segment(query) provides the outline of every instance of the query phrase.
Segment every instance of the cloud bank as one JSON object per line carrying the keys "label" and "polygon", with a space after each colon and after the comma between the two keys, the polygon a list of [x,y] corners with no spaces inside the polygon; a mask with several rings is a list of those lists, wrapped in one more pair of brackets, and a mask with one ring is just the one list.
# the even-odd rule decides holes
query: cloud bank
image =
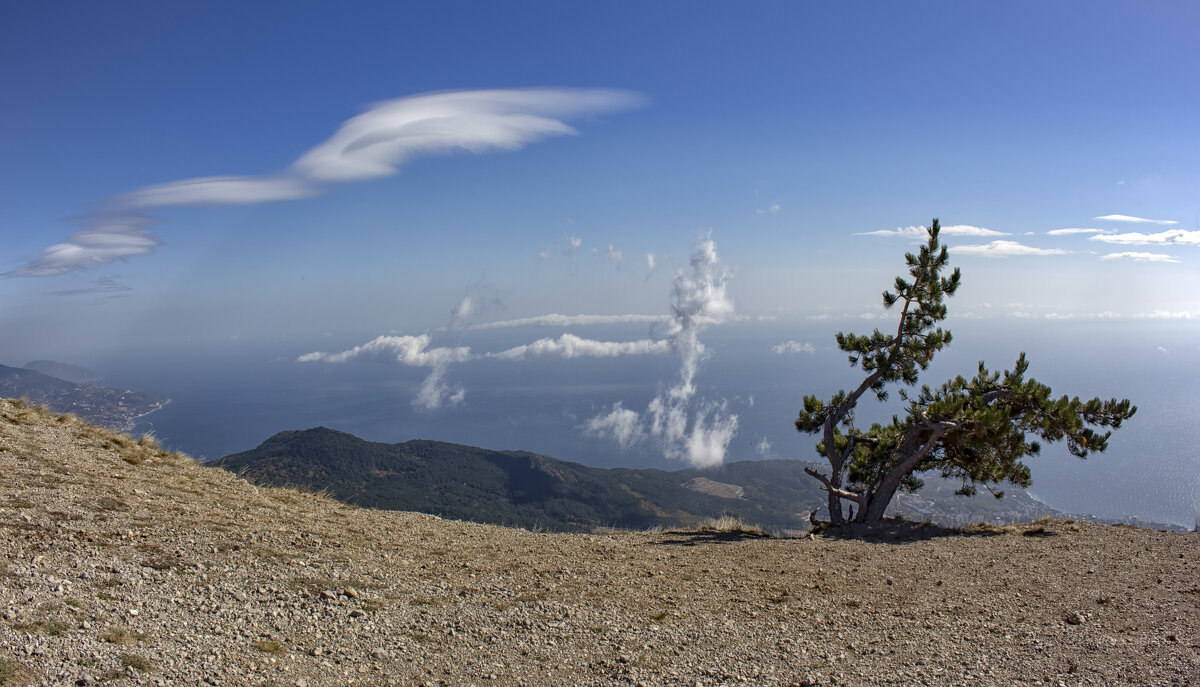
{"label": "cloud bank", "polygon": [[277,173],[261,176],[226,176],[193,178],[138,189],[107,200],[101,210],[76,220],[84,226],[62,242],[48,247],[24,265],[3,275],[9,277],[53,276],[150,253],[163,242],[144,228],[153,221],[143,213],[151,209],[201,205],[242,205],[298,199],[318,194],[331,185],[396,175],[404,164],[418,157],[460,152],[479,153],[517,149],[546,138],[578,133],[565,120],[638,107],[644,101],[639,95],[617,89],[524,89],[463,91],[420,95],[383,102],[344,123],[331,138],[302,154],[292,165]]}

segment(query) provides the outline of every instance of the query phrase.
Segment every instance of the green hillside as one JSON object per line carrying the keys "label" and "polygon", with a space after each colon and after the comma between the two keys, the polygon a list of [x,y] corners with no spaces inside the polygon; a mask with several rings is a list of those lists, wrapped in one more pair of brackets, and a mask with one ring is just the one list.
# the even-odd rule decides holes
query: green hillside
{"label": "green hillside", "polygon": [[[730,515],[775,533],[808,529],[808,512],[826,502],[816,482],[802,471],[807,463],[789,460],[735,462],[710,470],[687,469],[678,471],[594,468],[523,451],[498,451],[428,440],[389,444],[365,441],[353,435],[324,428],[276,433],[257,448],[207,463],[240,474],[259,484],[300,486],[326,492],[339,500],[371,508],[424,512],[450,518],[537,529],[583,532],[605,527],[637,529],[694,525],[706,519]],[[1003,521],[1029,519],[1053,513],[1021,492],[999,502],[989,497],[966,499],[933,483],[916,503],[918,519]]]}

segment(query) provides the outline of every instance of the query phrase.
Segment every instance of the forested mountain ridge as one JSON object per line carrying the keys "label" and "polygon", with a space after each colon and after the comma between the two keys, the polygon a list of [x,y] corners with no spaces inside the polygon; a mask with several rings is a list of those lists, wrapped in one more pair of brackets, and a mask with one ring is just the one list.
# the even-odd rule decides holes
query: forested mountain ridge
{"label": "forested mountain ridge", "polygon": [[[320,427],[308,430],[279,432],[256,448],[207,463],[238,473],[260,484],[297,486],[325,492],[340,500],[365,507],[423,512],[451,518],[536,529],[585,532],[605,528],[637,529],[692,526],[707,519],[731,516],[773,532],[792,533],[808,530],[808,512],[825,504],[824,495],[802,469],[813,464],[794,460],[736,461],[711,470],[600,469],[524,451],[499,451],[436,441],[416,440],[395,444],[371,442],[343,432]],[[1025,521],[1055,515],[1054,511],[1015,488],[1005,499],[956,496],[948,482],[933,477],[924,492],[897,500],[894,513],[950,524]]]}

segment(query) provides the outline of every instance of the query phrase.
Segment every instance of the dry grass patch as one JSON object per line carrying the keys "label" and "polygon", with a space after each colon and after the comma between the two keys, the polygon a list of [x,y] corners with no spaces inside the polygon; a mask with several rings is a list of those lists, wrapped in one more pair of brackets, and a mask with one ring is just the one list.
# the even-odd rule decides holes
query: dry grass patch
{"label": "dry grass patch", "polygon": [[32,683],[33,676],[25,667],[13,660],[0,658],[0,687],[23,687]]}
{"label": "dry grass patch", "polygon": [[737,517],[726,515],[719,518],[710,518],[703,521],[697,526],[696,530],[702,532],[713,532],[739,534],[758,536],[768,536],[766,532],[759,526],[748,523]]}
{"label": "dry grass patch", "polygon": [[60,636],[69,632],[74,629],[74,625],[65,621],[57,619],[40,619],[29,621],[19,621],[11,624],[12,628],[20,631],[31,632],[36,632],[52,636]]}
{"label": "dry grass patch", "polygon": [[155,663],[148,658],[137,654],[121,654],[118,658],[122,665],[132,668],[141,672],[152,672],[156,667]]}
{"label": "dry grass patch", "polygon": [[274,655],[285,653],[287,651],[286,647],[282,644],[273,640],[265,639],[259,639],[254,642],[255,648],[262,652]]}
{"label": "dry grass patch", "polygon": [[145,641],[148,636],[142,633],[134,632],[125,627],[115,626],[107,629],[100,634],[100,638],[104,641],[112,644],[128,646]]}

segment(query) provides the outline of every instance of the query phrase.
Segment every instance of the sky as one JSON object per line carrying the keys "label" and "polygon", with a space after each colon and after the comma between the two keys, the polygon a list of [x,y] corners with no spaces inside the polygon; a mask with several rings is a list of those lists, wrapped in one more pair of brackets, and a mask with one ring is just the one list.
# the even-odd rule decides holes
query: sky
{"label": "sky", "polygon": [[[1191,2],[998,3],[610,2],[83,3],[50,1],[0,4],[0,237],[0,364],[19,365],[38,357],[85,363],[109,354],[169,350],[196,361],[251,341],[275,357],[311,366],[381,359],[422,375],[412,406],[425,412],[453,412],[471,400],[458,369],[473,365],[600,358],[616,367],[644,356],[666,356],[678,371],[655,381],[649,403],[610,402],[584,428],[621,446],[649,441],[666,456],[719,464],[738,424],[727,398],[698,392],[713,333],[764,322],[821,330],[823,338],[778,336],[762,344],[764,358],[812,355],[844,322],[865,330],[882,322],[879,299],[934,216],[965,282],[950,308],[958,322],[1075,341],[1085,354],[1089,338],[1139,335],[1193,361],[1200,350],[1200,90],[1198,83],[1200,7]],[[485,328],[529,333],[494,349],[468,344],[465,333]],[[601,336],[604,325],[637,324],[646,333],[617,340]]]}

